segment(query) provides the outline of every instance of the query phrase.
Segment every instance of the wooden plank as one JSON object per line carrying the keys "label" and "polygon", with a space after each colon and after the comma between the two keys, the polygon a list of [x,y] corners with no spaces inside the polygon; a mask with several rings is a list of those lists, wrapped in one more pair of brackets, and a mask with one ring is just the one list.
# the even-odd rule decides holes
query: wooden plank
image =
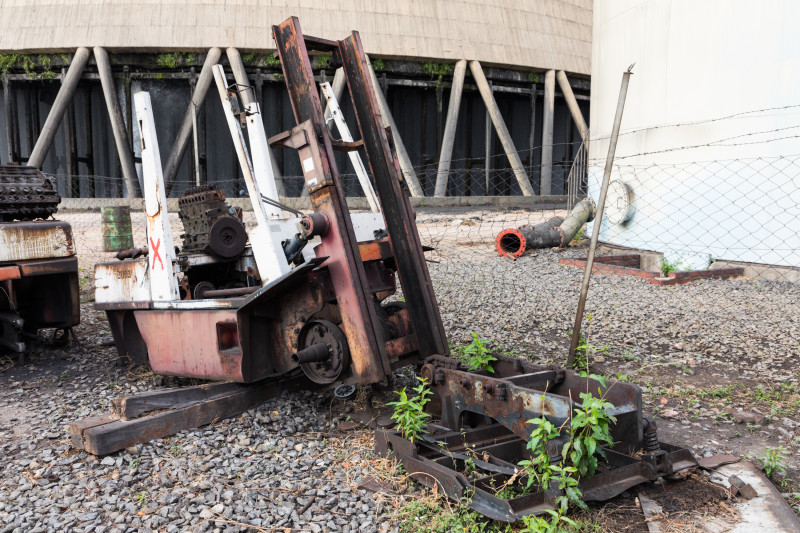
{"label": "wooden plank", "polygon": [[116,418],[125,421],[137,418],[146,413],[154,410],[184,407],[199,401],[203,401],[241,390],[245,386],[238,383],[226,382],[210,383],[188,387],[180,387],[150,391],[130,396],[114,398],[112,408],[112,413]]}
{"label": "wooden plank", "polygon": [[83,443],[82,436],[85,431],[93,427],[103,425],[117,420],[109,413],[100,415],[89,417],[73,422],[70,426],[71,438],[72,444],[76,447],[83,448]]}
{"label": "wooden plank", "polygon": [[119,420],[110,415],[106,415],[105,423],[96,424],[101,417],[94,417],[94,421],[83,420],[72,423],[73,445],[95,455],[106,455],[133,445],[168,436],[183,430],[197,427],[240,414],[245,411],[264,402],[288,388],[294,389],[307,381],[303,376],[279,382],[262,383],[253,385],[241,385],[241,390],[231,392],[225,395],[178,408],[159,412],[154,414],[127,421]]}

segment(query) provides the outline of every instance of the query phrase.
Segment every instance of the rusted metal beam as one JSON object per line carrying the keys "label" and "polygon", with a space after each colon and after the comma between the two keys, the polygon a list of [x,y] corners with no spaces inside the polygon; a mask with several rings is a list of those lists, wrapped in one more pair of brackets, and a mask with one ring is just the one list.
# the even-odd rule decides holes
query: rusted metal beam
{"label": "rusted metal beam", "polygon": [[365,56],[358,32],[354,32],[351,36],[339,42],[338,55],[346,75],[347,83],[375,187],[380,199],[387,231],[392,244],[399,277],[418,342],[420,357],[448,353],[448,346],[418,233],[412,208],[407,194],[401,186],[402,180],[396,153],[392,147],[387,130],[383,125],[375,86],[371,81],[371,72]]}
{"label": "rusted metal beam", "polygon": [[315,211],[329,217],[329,231],[321,237],[321,249],[329,258],[326,264],[331,276],[342,320],[342,327],[349,343],[352,371],[362,383],[373,383],[381,380],[391,369],[384,345],[382,329],[375,312],[366,274],[358,250],[357,241],[351,224],[342,184],[338,174],[329,133],[327,129],[303,34],[297,17],[292,17],[279,26],[273,26],[273,33],[296,120],[299,125],[287,134],[283,144],[298,150],[310,199]]}

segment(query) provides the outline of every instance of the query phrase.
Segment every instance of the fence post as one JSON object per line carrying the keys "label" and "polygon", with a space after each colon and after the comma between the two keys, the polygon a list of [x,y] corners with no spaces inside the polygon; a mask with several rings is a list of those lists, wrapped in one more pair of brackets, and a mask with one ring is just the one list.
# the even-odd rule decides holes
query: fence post
{"label": "fence post", "polygon": [[182,125],[174,142],[164,169],[164,178],[167,195],[170,193],[179,167],[192,133],[194,107],[201,108],[213,77],[211,67],[220,61],[221,49],[215,46],[208,51],[205,61],[186,111]]}

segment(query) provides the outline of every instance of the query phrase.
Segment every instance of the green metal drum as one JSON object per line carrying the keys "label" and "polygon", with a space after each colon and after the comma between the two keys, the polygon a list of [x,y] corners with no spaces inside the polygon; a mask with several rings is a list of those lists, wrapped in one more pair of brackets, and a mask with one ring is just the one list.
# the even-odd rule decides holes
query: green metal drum
{"label": "green metal drum", "polygon": [[129,206],[113,206],[102,208],[101,213],[102,239],[102,247],[103,251],[110,252],[125,250],[133,247],[132,227]]}

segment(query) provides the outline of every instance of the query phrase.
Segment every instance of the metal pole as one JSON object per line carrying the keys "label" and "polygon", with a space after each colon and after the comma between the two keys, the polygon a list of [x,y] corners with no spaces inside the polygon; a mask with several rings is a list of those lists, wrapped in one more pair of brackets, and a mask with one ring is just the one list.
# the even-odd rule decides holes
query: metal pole
{"label": "metal pole", "polygon": [[551,194],[553,149],[553,132],[554,110],[555,76],[554,70],[548,70],[545,75],[544,90],[544,111],[543,120],[542,147],[541,180],[540,192],[543,196]]}
{"label": "metal pole", "polygon": [[140,196],[138,179],[125,123],[121,110],[107,52],[103,47],[94,47],[94,54],[105,100],[111,123],[112,130],[129,199]]}
{"label": "metal pole", "polygon": [[472,73],[499,137],[504,150],[524,196],[534,196],[535,193],[530,183],[515,147],[511,136],[507,128],[479,62],[475,60],[470,62],[470,69]]}
{"label": "metal pole", "polygon": [[588,129],[585,121],[577,101],[572,90],[566,75],[564,71],[558,71],[556,77],[574,121],[579,131],[581,138],[585,143]]}
{"label": "metal pole", "polygon": [[[483,106],[486,107],[485,116],[485,159],[484,163],[485,169],[485,195],[490,197],[491,193],[491,183],[490,174],[492,162],[493,134],[491,124],[491,119],[488,108],[489,107]],[[489,81],[489,91],[492,92],[492,83]]]}
{"label": "metal pole", "polygon": [[[249,79],[242,59],[239,50],[233,47],[228,47],[226,52],[236,83],[240,85],[250,86]],[[280,196],[285,196],[285,188],[277,160],[272,150],[267,144],[266,146],[274,178],[275,186],[277,189],[275,200]],[[253,89],[242,92],[242,98],[243,102],[246,106],[256,103],[261,104],[256,93],[255,86]],[[255,158],[258,154],[250,154]],[[255,151],[251,145],[251,150]],[[278,113],[282,112],[279,108]],[[254,165],[257,163],[253,161]]]}
{"label": "metal pole", "polygon": [[395,122],[368,56],[366,58],[369,69],[369,73],[377,96],[379,110],[383,121],[384,126],[390,127],[393,141],[398,160],[401,170],[409,189],[410,195],[414,197],[421,197],[425,195],[420,185],[409,156],[398,130]]}
{"label": "metal pole", "polygon": [[90,52],[88,48],[82,46],[76,52],[67,72],[40,134],[28,160],[28,165],[40,169],[49,150],[64,113],[71,100],[81,75],[89,58]]}
{"label": "metal pole", "polygon": [[449,173],[461,99],[466,68],[467,64],[466,60],[460,60],[455,65],[444,134],[439,160],[439,164],[435,189],[434,196],[446,196]]}
{"label": "metal pole", "polygon": [[600,193],[597,204],[592,236],[576,314],[567,361],[567,368],[572,368],[575,360],[575,354],[580,338],[580,331],[589,285],[603,214],[615,153],[631,71],[633,64],[623,75],[615,117],[609,142],[609,148]]}
{"label": "metal pole", "polygon": [[205,61],[186,111],[183,122],[173,145],[164,169],[164,179],[168,195],[171,190],[174,180],[192,134],[192,118],[195,108],[200,109],[213,79],[211,67],[220,61],[221,49],[215,46],[208,51]]}

